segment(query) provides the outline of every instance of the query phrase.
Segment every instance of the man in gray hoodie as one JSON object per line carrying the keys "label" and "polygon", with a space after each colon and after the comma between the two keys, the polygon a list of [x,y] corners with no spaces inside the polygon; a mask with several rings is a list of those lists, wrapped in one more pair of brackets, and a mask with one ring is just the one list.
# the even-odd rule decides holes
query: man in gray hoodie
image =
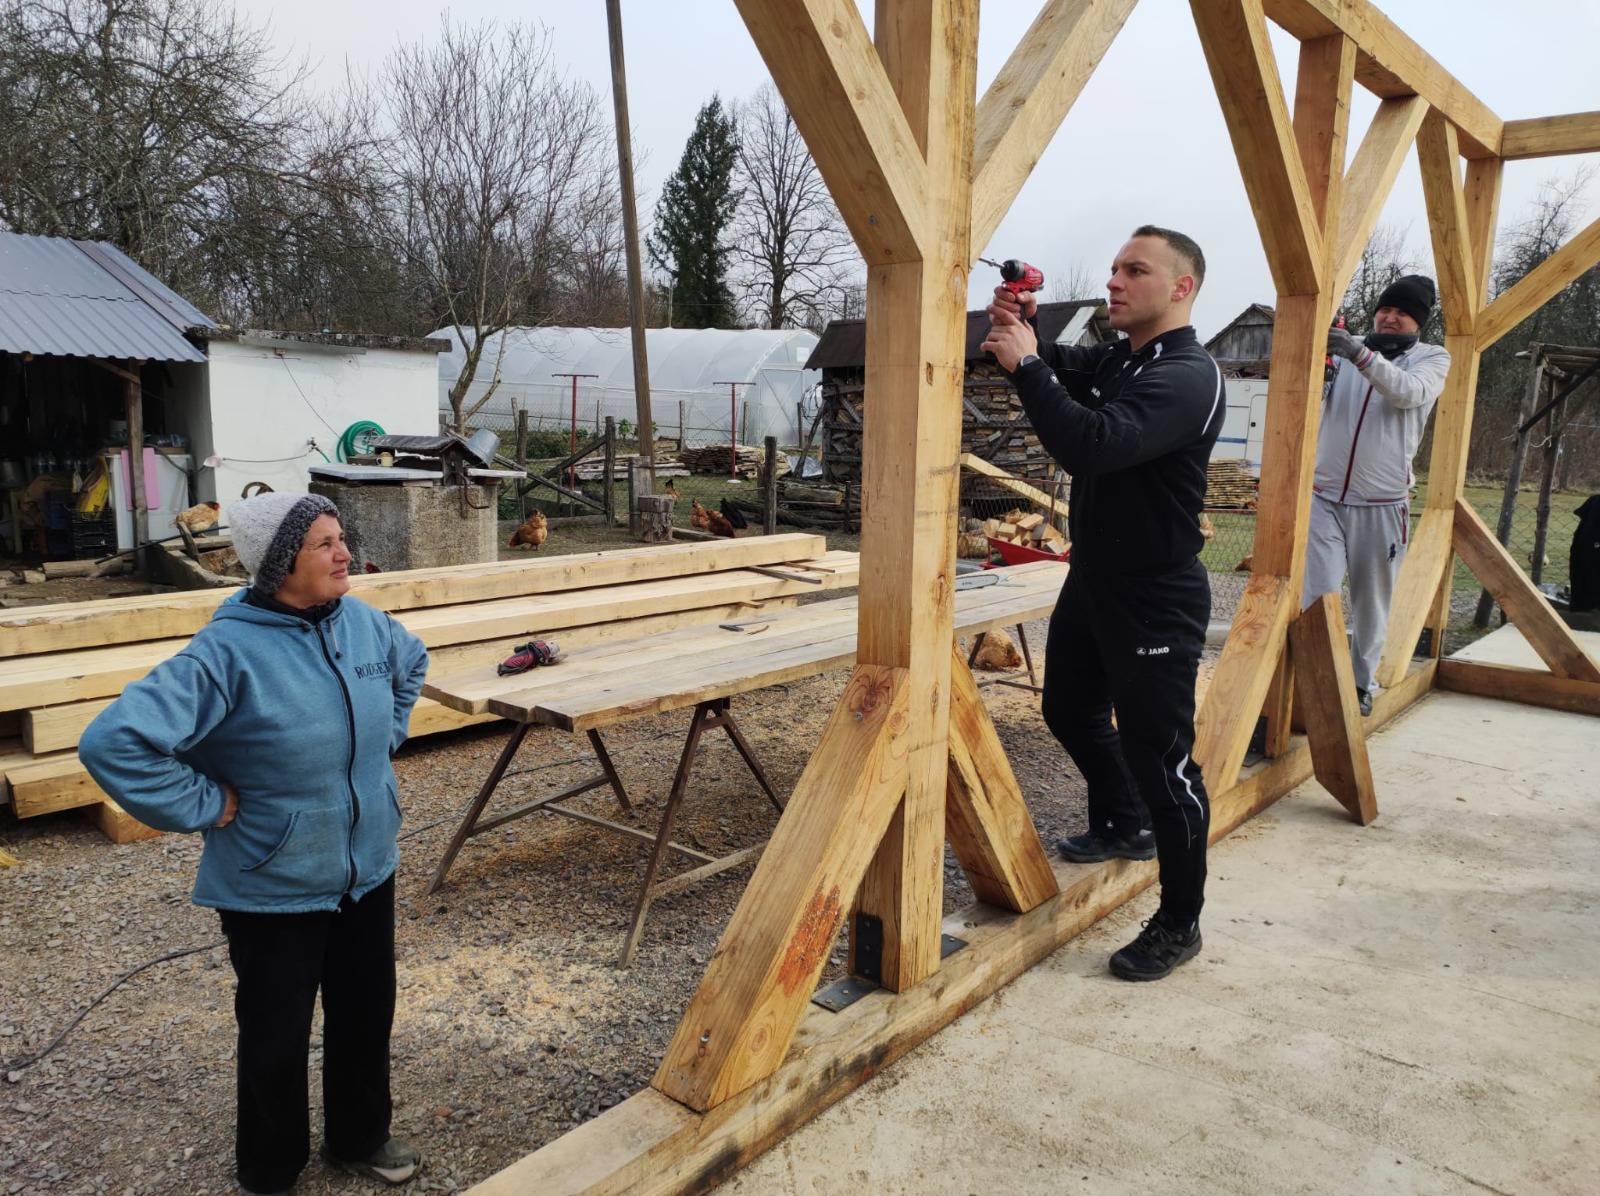
{"label": "man in gray hoodie", "polygon": [[1409,540],[1409,500],[1414,481],[1412,461],[1433,406],[1444,387],[1451,360],[1444,347],[1418,342],[1418,333],[1434,306],[1436,291],[1431,278],[1409,274],[1390,284],[1379,297],[1371,334],[1361,341],[1339,327],[1330,331],[1327,350],[1337,369],[1325,393],[1318,441],[1302,603],[1305,608],[1323,593],[1336,591],[1348,571],[1351,599],[1353,670],[1362,714],[1370,713],[1375,672],[1383,650],[1392,591]]}

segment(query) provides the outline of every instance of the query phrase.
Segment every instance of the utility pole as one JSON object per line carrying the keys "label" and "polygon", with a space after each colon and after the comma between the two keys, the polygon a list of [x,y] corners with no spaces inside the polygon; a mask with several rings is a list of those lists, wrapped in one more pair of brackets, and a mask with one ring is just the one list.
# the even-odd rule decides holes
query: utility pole
{"label": "utility pole", "polygon": [[652,493],[655,479],[654,436],[645,335],[645,302],[636,207],[620,6],[620,0],[607,0],[606,4],[621,196],[628,277],[633,369],[639,434],[639,449],[648,473]]}

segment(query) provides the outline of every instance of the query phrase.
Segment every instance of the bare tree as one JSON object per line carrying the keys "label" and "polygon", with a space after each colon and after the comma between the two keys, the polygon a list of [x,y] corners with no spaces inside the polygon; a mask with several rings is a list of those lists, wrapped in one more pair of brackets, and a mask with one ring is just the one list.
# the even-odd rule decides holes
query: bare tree
{"label": "bare tree", "polygon": [[447,394],[457,431],[489,400],[501,381],[501,354],[494,352],[489,383],[471,404],[466,400],[492,338],[517,323],[537,323],[556,307],[574,219],[604,163],[605,131],[598,98],[589,86],[564,79],[556,71],[549,34],[541,27],[487,23],[468,29],[444,20],[436,43],[401,46],[381,71],[377,86],[354,84],[352,92],[388,196],[383,226],[399,254],[418,275],[436,319],[452,328],[464,352],[464,367]]}
{"label": "bare tree", "polygon": [[1054,302],[1066,302],[1103,297],[1105,290],[1103,282],[1096,279],[1081,260],[1073,260],[1060,270],[1046,277],[1048,300]]}
{"label": "bare tree", "polygon": [[853,243],[806,146],[775,88],[768,82],[739,109],[738,182],[744,192],[734,220],[735,255],[741,267],[739,288],[755,324],[774,329],[815,324],[830,308],[834,293],[860,271]]}

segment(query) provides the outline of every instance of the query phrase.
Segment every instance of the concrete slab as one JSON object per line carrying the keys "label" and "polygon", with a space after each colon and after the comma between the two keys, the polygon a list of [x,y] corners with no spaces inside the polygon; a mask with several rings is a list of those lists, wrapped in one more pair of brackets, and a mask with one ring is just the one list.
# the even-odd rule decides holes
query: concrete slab
{"label": "concrete slab", "polygon": [[1153,893],[1125,907],[785,1141],[724,1186],[729,1193],[1446,1193],[1595,1193],[1600,1160],[1600,880],[1593,858],[1600,836],[1600,724],[1592,718],[1436,693],[1371,742],[1381,813],[1374,826],[1357,828],[1314,782],[1302,787],[1214,849],[1203,955],[1163,983],[1131,986],[1109,976],[1104,961],[1153,910]]}
{"label": "concrete slab", "polygon": [[[1480,638],[1452,655],[1455,659],[1534,668],[1545,668],[1542,661],[1514,624],[1508,624]],[[1592,658],[1600,661],[1600,632],[1575,630],[1573,634],[1579,643]]]}

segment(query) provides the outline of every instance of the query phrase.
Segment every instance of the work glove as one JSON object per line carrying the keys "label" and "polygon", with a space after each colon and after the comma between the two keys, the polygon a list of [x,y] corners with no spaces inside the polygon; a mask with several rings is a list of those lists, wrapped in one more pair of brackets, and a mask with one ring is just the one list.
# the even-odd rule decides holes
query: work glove
{"label": "work glove", "polygon": [[1370,352],[1365,347],[1362,342],[1345,329],[1335,327],[1329,330],[1327,345],[1327,353],[1331,356],[1341,356],[1357,364],[1364,357],[1370,356]]}

